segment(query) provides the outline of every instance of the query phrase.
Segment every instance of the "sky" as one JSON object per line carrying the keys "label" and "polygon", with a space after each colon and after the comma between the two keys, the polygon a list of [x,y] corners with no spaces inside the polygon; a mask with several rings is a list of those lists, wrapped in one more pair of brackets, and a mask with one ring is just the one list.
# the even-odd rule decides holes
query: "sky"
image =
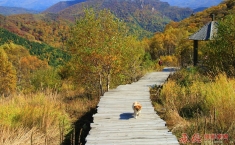
{"label": "sky", "polygon": [[41,11],[39,10],[44,10],[49,7],[55,4],[60,1],[68,1],[66,0],[0,0],[0,6],[16,7],[20,7],[30,9],[37,10]]}

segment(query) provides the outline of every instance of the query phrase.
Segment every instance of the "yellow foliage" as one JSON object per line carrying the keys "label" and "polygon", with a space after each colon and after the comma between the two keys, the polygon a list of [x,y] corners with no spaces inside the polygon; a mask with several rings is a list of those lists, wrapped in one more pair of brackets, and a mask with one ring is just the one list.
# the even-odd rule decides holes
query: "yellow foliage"
{"label": "yellow foliage", "polygon": [[167,56],[161,56],[160,58],[163,63],[163,65],[168,66],[178,66],[179,65],[178,60],[179,59],[175,56],[171,55],[172,56],[169,55]]}
{"label": "yellow foliage", "polygon": [[11,62],[9,60],[8,62],[8,57],[4,50],[1,47],[0,50],[0,96],[3,95],[9,95],[16,91],[16,83],[17,79],[16,75],[16,71]]}
{"label": "yellow foliage", "polygon": [[[191,117],[196,117],[194,113],[200,113],[201,117],[205,118],[209,118],[214,117],[213,123],[214,128],[216,128],[218,132],[223,133],[227,133],[231,136],[235,135],[231,128],[234,127],[233,123],[235,119],[235,114],[234,110],[235,102],[235,79],[227,78],[226,74],[219,74],[214,81],[203,82],[200,77],[191,81],[186,85],[182,85],[178,79],[178,81],[174,80],[169,80],[164,86],[161,92],[161,100],[163,100],[164,105],[167,110],[173,110],[178,111],[178,113],[185,111],[184,114],[190,113],[183,109],[187,109],[192,111]],[[182,77],[185,79],[186,76]],[[185,80],[188,81],[190,80]]]}
{"label": "yellow foliage", "polygon": [[215,82],[208,84],[210,85],[205,87],[207,87],[207,92],[204,94],[206,99],[207,103],[210,104],[210,110],[216,109],[215,110],[217,115],[216,117],[219,122],[223,122],[229,126],[230,125],[231,125],[233,120],[235,120],[235,114],[234,110],[235,102],[235,91],[234,93],[235,85],[235,81],[234,79],[230,79],[224,74],[219,74],[216,78]]}

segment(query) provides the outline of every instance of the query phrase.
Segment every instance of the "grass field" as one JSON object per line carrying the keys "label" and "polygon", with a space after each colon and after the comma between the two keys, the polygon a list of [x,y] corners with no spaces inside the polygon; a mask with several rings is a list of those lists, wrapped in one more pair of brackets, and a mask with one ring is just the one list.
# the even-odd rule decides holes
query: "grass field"
{"label": "grass field", "polygon": [[235,115],[234,109],[235,103],[235,79],[229,78],[223,73],[222,73],[215,77],[206,76],[200,75],[197,71],[191,70],[181,70],[173,75],[165,85],[161,88],[156,88],[151,90],[151,97],[156,110],[161,117],[166,121],[169,128],[178,138],[180,142],[187,137],[189,141],[194,141],[195,137],[201,140],[199,142],[217,142],[215,141],[224,142],[233,142],[235,135],[235,123],[234,125]]}

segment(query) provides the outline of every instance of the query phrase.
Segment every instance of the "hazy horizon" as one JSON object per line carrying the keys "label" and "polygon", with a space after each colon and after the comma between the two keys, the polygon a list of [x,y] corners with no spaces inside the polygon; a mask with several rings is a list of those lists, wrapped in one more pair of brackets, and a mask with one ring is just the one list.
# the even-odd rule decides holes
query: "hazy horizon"
{"label": "hazy horizon", "polygon": [[[42,11],[61,1],[77,1],[75,0],[0,0],[0,6],[14,7],[18,7],[27,9],[39,11]],[[216,5],[217,5],[223,1],[224,0],[212,0],[214,1],[208,0],[196,0],[198,1],[192,0],[162,0],[160,1],[167,2],[172,6],[185,7],[189,7],[193,9],[195,8],[204,7],[210,7]]]}

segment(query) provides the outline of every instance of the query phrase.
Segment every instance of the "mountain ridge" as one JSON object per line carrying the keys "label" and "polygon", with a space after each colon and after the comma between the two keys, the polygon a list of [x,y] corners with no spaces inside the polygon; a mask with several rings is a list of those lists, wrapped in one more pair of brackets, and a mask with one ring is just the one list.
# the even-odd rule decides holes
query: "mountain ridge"
{"label": "mountain ridge", "polygon": [[184,7],[188,7],[194,9],[196,9],[202,7],[210,7],[215,6],[222,2],[224,0],[212,0],[214,1],[210,0],[160,0],[166,2],[167,2],[171,5],[173,6]]}
{"label": "mountain ridge", "polygon": [[[0,6],[15,7],[19,7],[42,12],[56,4],[60,2],[71,2],[80,1],[78,0],[52,0],[48,1],[42,0],[22,0],[24,1],[17,0],[19,1],[13,0],[3,0],[1,1],[0,2]],[[218,4],[222,2],[224,0],[213,0],[215,1],[207,0],[196,0],[198,1],[192,0],[179,0],[181,1],[175,0],[161,0],[163,2],[167,2],[172,6],[184,7],[188,7],[194,9],[201,7],[210,7]],[[143,2],[148,0],[140,0],[143,1]],[[160,0],[155,0],[155,1],[159,1]],[[129,1],[133,1],[135,0],[131,0]]]}
{"label": "mountain ridge", "polygon": [[14,0],[3,0],[1,1],[0,2],[0,6],[13,7],[19,7],[32,10],[41,11],[45,10],[46,9],[52,5],[53,5],[60,1],[61,0],[50,0],[46,1],[42,0],[24,0],[20,1]]}
{"label": "mountain ridge", "polygon": [[87,0],[75,0],[73,1],[61,1],[51,6],[42,12],[43,13],[58,13],[58,12],[71,6],[82,2],[84,2]]}
{"label": "mountain ridge", "polygon": [[122,20],[123,20],[131,25],[133,24],[137,25],[143,29],[151,32],[152,33],[159,31],[163,31],[165,25],[171,21],[179,21],[190,16],[193,12],[193,10],[189,8],[185,8],[171,7],[167,2],[163,2],[158,0],[146,0],[148,1],[140,0],[87,0],[86,2],[80,3],[75,4],[60,11],[58,13],[62,18],[67,19],[73,20],[77,18],[83,13],[85,8],[93,8],[96,10],[108,9],[116,16]]}
{"label": "mountain ridge", "polygon": [[[84,8],[91,8],[91,7],[98,10],[104,9],[108,9],[112,11],[115,14],[125,13],[124,10],[125,9],[127,13],[126,14],[134,12],[138,10],[138,11],[142,11],[147,10],[153,12],[158,12],[161,16],[166,18],[167,17],[171,19],[171,20],[178,21],[191,15],[193,11],[192,9],[188,8],[184,8],[174,7],[170,6],[167,2],[163,2],[159,0],[146,0],[148,1],[140,0],[88,0],[82,3],[78,3],[68,7],[58,12],[59,15],[66,17],[69,15],[72,15],[72,17],[79,15],[83,12]],[[183,18],[180,18],[179,13],[182,12]]]}
{"label": "mountain ridge", "polygon": [[14,7],[0,6],[0,14],[7,16],[7,15],[22,14],[28,13],[29,14],[36,14],[40,12],[38,11],[32,10],[18,7]]}

